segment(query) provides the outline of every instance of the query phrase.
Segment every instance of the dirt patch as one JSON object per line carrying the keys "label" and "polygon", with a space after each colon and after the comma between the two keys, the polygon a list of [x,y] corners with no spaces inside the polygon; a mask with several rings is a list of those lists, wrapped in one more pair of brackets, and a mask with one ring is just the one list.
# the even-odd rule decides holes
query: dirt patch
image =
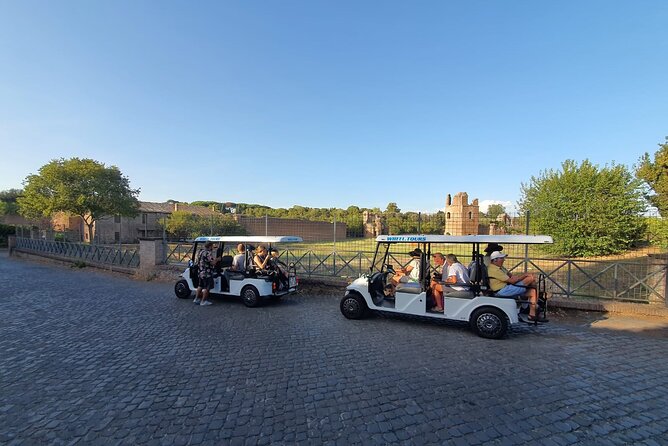
{"label": "dirt patch", "polygon": [[320,295],[343,296],[347,285],[344,281],[338,282],[323,281],[311,279],[302,279],[299,284],[299,290],[300,294],[309,295]]}

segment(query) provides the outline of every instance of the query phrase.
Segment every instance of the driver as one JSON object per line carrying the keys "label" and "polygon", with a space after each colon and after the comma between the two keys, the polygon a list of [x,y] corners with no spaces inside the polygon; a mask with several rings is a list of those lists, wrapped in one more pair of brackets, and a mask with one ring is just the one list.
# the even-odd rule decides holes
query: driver
{"label": "driver", "polygon": [[408,286],[419,286],[420,270],[420,262],[422,251],[418,248],[417,248],[407,254],[412,258],[408,264],[393,276],[392,280],[392,284],[396,286],[400,283],[405,284]]}

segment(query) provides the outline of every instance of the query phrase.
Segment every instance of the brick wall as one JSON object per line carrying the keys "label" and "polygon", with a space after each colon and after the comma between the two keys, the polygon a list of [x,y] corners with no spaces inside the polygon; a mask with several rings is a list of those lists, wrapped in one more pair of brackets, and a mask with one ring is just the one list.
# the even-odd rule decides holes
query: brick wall
{"label": "brick wall", "polygon": [[[292,219],[255,217],[251,217],[242,215],[234,215],[235,220],[245,228],[249,235],[289,235],[302,237],[306,241],[330,241],[334,239],[334,223]],[[346,224],[337,222],[336,225],[336,241],[346,239]]]}

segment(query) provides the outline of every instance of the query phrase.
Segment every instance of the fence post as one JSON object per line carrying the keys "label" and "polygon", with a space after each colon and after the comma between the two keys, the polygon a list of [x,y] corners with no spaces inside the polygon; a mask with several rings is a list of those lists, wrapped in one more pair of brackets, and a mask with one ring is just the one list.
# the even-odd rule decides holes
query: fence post
{"label": "fence post", "polygon": [[140,239],[139,255],[140,259],[139,268],[143,271],[149,273],[155,270],[157,265],[162,264],[164,256],[162,240],[148,240]]}
{"label": "fence post", "polygon": [[8,243],[8,255],[11,256],[16,246],[16,235],[8,235],[7,241]]}
{"label": "fence post", "polygon": [[567,278],[567,297],[571,299],[571,286],[572,280],[571,282],[572,270],[572,261],[568,259]]}
{"label": "fence post", "polygon": [[333,251],[332,255],[333,259],[333,267],[332,276],[336,276],[336,216],[334,216],[333,219]]}
{"label": "fence post", "polygon": [[[529,248],[528,244],[525,244],[524,263],[524,273],[528,273],[529,253]],[[529,227],[530,215],[530,211],[527,210],[526,213],[525,234],[529,236]]]}

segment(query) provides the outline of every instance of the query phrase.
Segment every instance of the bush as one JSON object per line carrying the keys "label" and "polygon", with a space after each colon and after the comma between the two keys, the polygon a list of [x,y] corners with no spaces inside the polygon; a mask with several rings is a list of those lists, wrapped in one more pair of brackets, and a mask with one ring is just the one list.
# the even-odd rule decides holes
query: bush
{"label": "bush", "polygon": [[551,170],[543,171],[539,177],[532,177],[530,183],[521,185],[523,196],[520,202],[521,212],[531,211],[531,228],[534,232],[553,236],[555,244],[545,246],[546,251],[556,254],[572,257],[605,255],[619,253],[631,248],[645,234],[645,222],[642,216],[646,206],[640,181],[632,176],[626,167],[618,165],[608,166],[601,168],[586,160],[579,164],[571,160],[566,160],[559,171]]}
{"label": "bush", "polygon": [[0,247],[7,247],[8,243],[8,236],[11,235],[15,235],[15,228],[16,227],[3,224],[0,224]]}
{"label": "bush", "polygon": [[658,246],[662,248],[668,248],[668,220],[661,218],[648,218],[647,221],[647,238],[650,243],[654,245]]}

